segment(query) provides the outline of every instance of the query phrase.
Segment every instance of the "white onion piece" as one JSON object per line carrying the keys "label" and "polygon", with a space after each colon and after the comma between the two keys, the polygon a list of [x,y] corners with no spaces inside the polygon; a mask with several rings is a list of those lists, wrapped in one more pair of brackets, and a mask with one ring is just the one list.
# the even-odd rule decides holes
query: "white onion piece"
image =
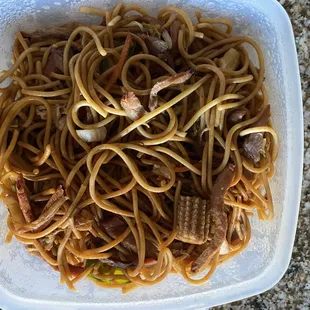
{"label": "white onion piece", "polygon": [[165,28],[162,33],[162,37],[167,44],[169,50],[170,49],[172,48],[172,40],[167,30]]}
{"label": "white onion piece", "polygon": [[226,239],[225,239],[222,244],[220,248],[220,252],[219,253],[220,255],[224,255],[230,253],[231,251],[229,247],[229,245]]}
{"label": "white onion piece", "polygon": [[232,71],[236,70],[240,62],[240,54],[236,49],[232,48],[230,48],[224,55],[223,57],[219,58],[219,67],[222,69]]}
{"label": "white onion piece", "polygon": [[106,137],[107,133],[107,131],[105,127],[100,127],[102,128],[90,129],[76,130],[77,135],[84,141],[87,142],[95,142],[104,141]]}

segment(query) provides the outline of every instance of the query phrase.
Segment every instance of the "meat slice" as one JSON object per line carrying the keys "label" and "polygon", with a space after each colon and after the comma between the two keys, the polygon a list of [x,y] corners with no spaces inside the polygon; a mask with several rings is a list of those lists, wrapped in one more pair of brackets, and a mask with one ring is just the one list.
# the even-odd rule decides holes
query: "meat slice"
{"label": "meat slice", "polygon": [[150,111],[152,111],[157,108],[158,104],[158,95],[157,97],[158,92],[172,85],[177,85],[183,83],[184,83],[195,73],[195,69],[190,69],[189,71],[183,72],[180,73],[170,77],[163,81],[157,82],[153,87],[150,92],[149,107]]}
{"label": "meat slice", "polygon": [[54,73],[57,71],[63,72],[63,55],[64,49],[62,48],[51,48],[51,51],[46,65],[43,72],[45,76],[50,77],[51,73],[54,72]]}
{"label": "meat slice", "polygon": [[227,121],[229,128],[233,127],[233,126],[242,121],[244,117],[246,114],[246,109],[242,108],[241,108],[234,111],[227,117]]}
{"label": "meat slice", "polygon": [[62,198],[63,198],[65,194],[64,190],[62,186],[58,186],[55,192],[48,201],[42,211],[41,214],[44,214],[48,209],[49,211],[50,207]]}
{"label": "meat slice", "polygon": [[28,33],[26,32],[21,32],[24,38],[28,38],[32,44],[40,41],[48,40],[49,39],[66,40],[68,39],[75,28],[79,26],[79,24],[74,22],[60,26],[52,27],[50,28],[37,30],[33,32]]}
{"label": "meat slice", "polygon": [[[244,154],[245,157],[255,164],[259,162],[261,153],[263,153],[264,143],[264,138],[263,133],[257,132],[259,133],[252,133],[248,135],[245,139],[243,144]],[[270,105],[267,105],[260,119],[255,123],[251,126],[254,127],[265,126],[267,123],[270,117]]]}
{"label": "meat slice", "polygon": [[19,203],[19,205],[25,219],[26,223],[31,223],[34,219],[31,207],[29,200],[29,193],[28,189],[26,185],[22,174],[19,174],[16,181],[16,188],[17,196]]}
{"label": "meat slice", "polygon": [[227,217],[224,211],[224,197],[230,186],[233,180],[234,176],[234,167],[231,163],[224,168],[224,169],[218,176],[216,181],[213,187],[211,195],[209,215],[210,217],[210,231],[212,232],[209,237],[212,238],[210,242],[203,245],[204,249],[197,259],[193,262],[191,268],[191,272],[194,273],[198,272],[203,266],[211,260],[213,256],[217,253],[226,237],[227,227]]}
{"label": "meat slice", "polygon": [[263,143],[264,145],[263,137],[263,133],[252,133],[248,136],[247,136],[243,144],[244,154],[251,162],[257,164],[260,160],[260,156],[263,149]]}
{"label": "meat slice", "polygon": [[64,195],[64,191],[61,185],[56,190],[56,191],[51,197],[43,209],[42,213],[40,215],[36,220],[31,222],[31,224],[27,225],[26,225],[19,230],[19,232],[23,233],[29,231],[37,232],[42,230],[48,226],[53,220],[55,215],[63,204],[63,203],[69,198]]}
{"label": "meat slice", "polygon": [[150,53],[155,56],[158,56],[168,50],[168,43],[163,40],[162,40],[157,37],[153,36],[149,36],[142,34],[140,36],[145,42]]}
{"label": "meat slice", "polygon": [[134,121],[140,118],[146,114],[147,113],[142,105],[140,101],[133,92],[128,92],[123,95],[123,97],[120,103],[122,107],[125,111],[130,119]]}
{"label": "meat slice", "polygon": [[[150,36],[143,34],[139,34],[140,38],[143,39],[148,49],[149,53],[157,57],[167,63],[170,67],[174,69],[174,60],[169,49],[170,43],[166,42],[167,38],[166,36],[166,40],[163,40],[156,36]],[[152,64],[152,68],[153,68],[155,64]],[[172,46],[172,41],[171,44]],[[152,71],[154,74],[153,70]]]}

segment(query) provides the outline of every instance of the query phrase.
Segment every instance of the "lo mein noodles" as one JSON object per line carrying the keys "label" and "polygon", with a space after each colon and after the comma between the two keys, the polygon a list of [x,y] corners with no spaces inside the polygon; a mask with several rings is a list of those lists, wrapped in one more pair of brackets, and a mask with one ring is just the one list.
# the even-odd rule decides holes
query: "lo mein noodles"
{"label": "lo mein noodles", "polygon": [[[76,282],[85,277],[103,288],[120,288],[124,294],[140,286],[153,285],[163,280],[171,273],[179,273],[189,283],[198,285],[207,281],[219,265],[241,252],[250,241],[251,231],[249,216],[256,214],[262,220],[272,219],[274,211],[269,182],[273,175],[278,149],[278,139],[270,120],[270,108],[264,83],[264,59],[259,45],[250,38],[232,35],[232,24],[229,20],[208,18],[196,13],[197,22],[193,24],[187,14],[179,8],[168,6],[161,9],[156,18],[137,5],[125,5],[121,3],[110,11],[81,7],[80,12],[100,16],[101,24],[87,25],[75,22],[32,32],[17,32],[13,50],[12,67],[2,71],[0,82],[8,81],[8,86],[1,88],[0,109],[0,171],[1,199],[9,210],[7,243],[14,237],[23,244],[30,254],[38,256],[60,273],[61,281],[74,291]],[[252,46],[258,57],[259,67],[255,66],[249,57],[246,45]]]}

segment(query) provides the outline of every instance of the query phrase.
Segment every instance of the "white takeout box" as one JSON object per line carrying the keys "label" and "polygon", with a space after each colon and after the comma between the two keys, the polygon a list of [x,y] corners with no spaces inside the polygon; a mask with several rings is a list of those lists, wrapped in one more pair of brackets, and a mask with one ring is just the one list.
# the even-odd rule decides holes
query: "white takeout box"
{"label": "white takeout box", "polygon": [[[269,222],[258,221],[257,217],[252,219],[252,236],[249,246],[242,254],[219,266],[209,282],[201,286],[192,286],[186,283],[180,275],[172,275],[158,285],[139,289],[126,295],[117,290],[103,290],[85,280],[77,284],[78,293],[70,292],[65,285],[59,285],[59,274],[55,272],[41,260],[27,254],[23,246],[15,241],[11,244],[5,244],[7,209],[0,205],[0,308],[12,310],[27,309],[147,309],[199,309],[225,303],[260,293],[272,287],[280,280],[287,268],[290,260],[296,228],[299,206],[302,175],[303,147],[303,121],[299,72],[292,28],[288,17],[283,8],[274,0],[174,0],[166,2],[162,0],[134,0],[123,2],[142,5],[154,15],[164,5],[174,5],[184,9],[193,19],[195,10],[201,10],[203,15],[211,17],[226,17],[232,20],[234,33],[251,37],[259,43],[263,50],[266,64],[265,81],[271,107],[273,124],[280,136],[280,150],[275,175],[271,183],[275,209],[275,218]],[[78,9],[80,5],[96,7],[104,9],[113,7],[119,2],[96,0],[59,0],[55,1],[43,0],[0,0],[0,69],[6,68],[10,63],[14,33],[18,30],[33,30],[75,20],[99,22],[98,18],[79,13]]]}

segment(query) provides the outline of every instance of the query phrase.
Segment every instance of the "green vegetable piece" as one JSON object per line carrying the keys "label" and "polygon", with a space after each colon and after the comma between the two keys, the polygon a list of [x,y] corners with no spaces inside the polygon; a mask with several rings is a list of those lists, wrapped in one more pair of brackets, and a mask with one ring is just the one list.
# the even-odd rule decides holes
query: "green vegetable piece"
{"label": "green vegetable piece", "polygon": [[108,70],[109,68],[109,66],[108,59],[106,58],[102,60],[99,66],[100,73],[102,73]]}
{"label": "green vegetable piece", "polygon": [[86,269],[96,264],[99,260],[93,259],[90,259],[86,260],[84,267],[84,269]]}
{"label": "green vegetable piece", "polygon": [[128,59],[133,56],[134,52],[135,52],[136,46],[137,45],[136,41],[134,41],[132,46],[128,54]]}

